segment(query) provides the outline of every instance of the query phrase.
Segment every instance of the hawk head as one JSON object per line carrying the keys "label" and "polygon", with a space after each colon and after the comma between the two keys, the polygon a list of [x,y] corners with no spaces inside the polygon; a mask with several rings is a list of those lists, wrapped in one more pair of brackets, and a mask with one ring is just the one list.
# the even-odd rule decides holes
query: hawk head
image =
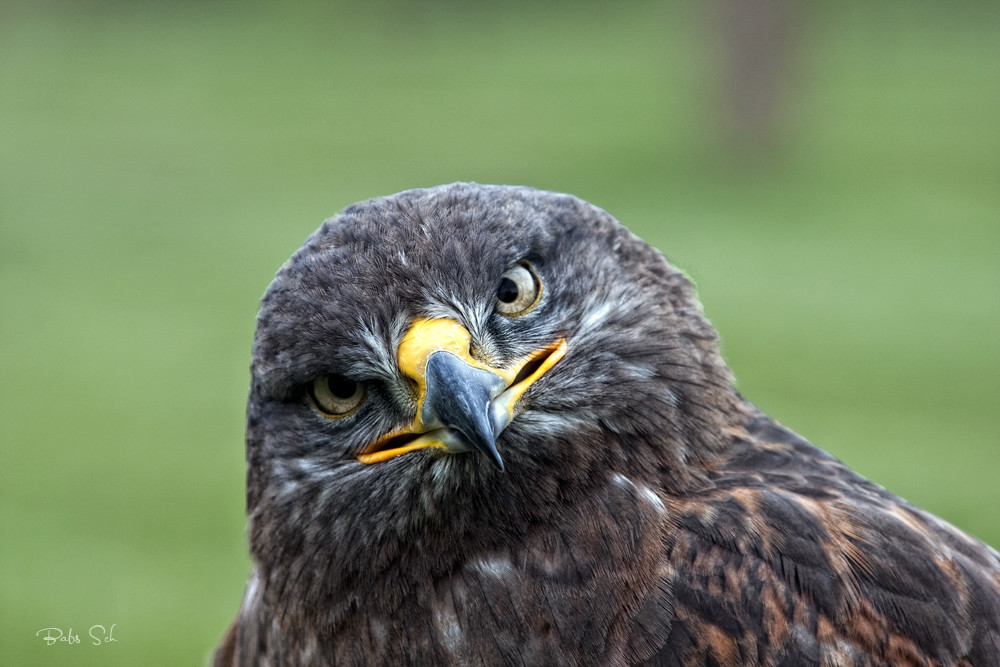
{"label": "hawk head", "polygon": [[279,271],[263,300],[254,344],[248,418],[248,505],[252,551],[261,573],[299,588],[289,599],[315,599],[347,584],[360,590],[383,582],[386,574],[425,576],[540,521],[611,470],[653,473],[682,485],[694,483],[691,462],[719,448],[717,422],[736,401],[729,372],[718,354],[716,333],[703,317],[689,280],[604,211],[574,197],[525,188],[455,184],[366,201],[327,221]]}

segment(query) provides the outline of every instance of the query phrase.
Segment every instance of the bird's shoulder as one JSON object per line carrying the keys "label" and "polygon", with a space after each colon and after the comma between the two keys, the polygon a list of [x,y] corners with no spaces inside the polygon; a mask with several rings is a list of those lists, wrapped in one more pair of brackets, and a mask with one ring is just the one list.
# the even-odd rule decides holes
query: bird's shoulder
{"label": "bird's shoulder", "polygon": [[797,664],[887,664],[986,664],[1000,654],[1000,557],[993,549],[865,479],[828,454],[747,404],[740,418],[729,427],[730,445],[724,457],[708,467],[702,487],[666,498],[671,523],[664,560],[672,593],[672,622],[667,646],[672,655],[729,664],[790,660]]}

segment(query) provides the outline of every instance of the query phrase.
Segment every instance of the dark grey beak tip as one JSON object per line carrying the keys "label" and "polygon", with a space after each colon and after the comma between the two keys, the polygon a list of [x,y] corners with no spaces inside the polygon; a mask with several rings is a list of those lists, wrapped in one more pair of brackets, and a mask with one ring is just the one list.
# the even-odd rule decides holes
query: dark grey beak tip
{"label": "dark grey beak tip", "polygon": [[502,458],[495,446],[495,442],[492,437],[487,439],[480,434],[470,434],[462,429],[463,438],[477,451],[483,454],[502,472],[504,471],[504,466]]}
{"label": "dark grey beak tip", "polygon": [[496,448],[494,431],[490,414],[490,405],[493,395],[499,391],[501,379],[497,376],[469,365],[454,355],[442,350],[429,356],[426,367],[426,393],[424,407],[425,417],[434,417],[450,428],[460,433],[468,445],[490,458],[500,471],[505,470],[502,459]]}
{"label": "dark grey beak tip", "polygon": [[504,472],[504,464],[502,459],[499,453],[494,446],[490,448],[491,450],[488,454],[500,472]]}

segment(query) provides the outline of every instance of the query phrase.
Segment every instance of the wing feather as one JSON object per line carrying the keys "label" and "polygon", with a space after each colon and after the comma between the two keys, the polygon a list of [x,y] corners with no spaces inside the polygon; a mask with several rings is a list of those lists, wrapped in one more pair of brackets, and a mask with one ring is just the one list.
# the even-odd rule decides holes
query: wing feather
{"label": "wing feather", "polygon": [[664,557],[669,566],[674,618],[661,650],[648,664],[796,664],[895,664],[938,665],[991,664],[1000,654],[1000,556],[993,549],[858,476],[837,460],[760,413],[751,411],[750,418],[733,432],[732,456],[712,472],[704,489],[667,499],[668,510],[676,517],[677,529],[670,534]]}

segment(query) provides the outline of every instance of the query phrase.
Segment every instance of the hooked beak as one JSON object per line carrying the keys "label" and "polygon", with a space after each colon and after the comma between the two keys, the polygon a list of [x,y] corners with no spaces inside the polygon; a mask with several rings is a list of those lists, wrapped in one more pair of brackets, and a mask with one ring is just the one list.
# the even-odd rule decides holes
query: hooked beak
{"label": "hooked beak", "polygon": [[402,340],[397,351],[399,370],[416,384],[417,392],[417,415],[412,423],[382,436],[356,457],[360,462],[368,464],[382,462],[411,451],[435,447],[453,453],[477,450],[491,459],[503,471],[503,461],[496,447],[496,439],[515,417],[517,402],[526,390],[564,356],[568,348],[566,341],[562,339],[521,359],[508,369],[495,368],[474,359],[470,353],[471,335],[461,324],[449,319],[416,319]]}

